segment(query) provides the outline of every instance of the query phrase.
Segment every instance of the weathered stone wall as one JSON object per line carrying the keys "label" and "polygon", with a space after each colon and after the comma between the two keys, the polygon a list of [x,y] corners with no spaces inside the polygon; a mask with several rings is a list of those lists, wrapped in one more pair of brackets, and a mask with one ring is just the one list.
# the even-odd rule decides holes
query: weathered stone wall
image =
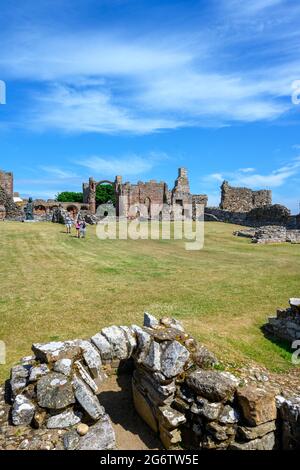
{"label": "weathered stone wall", "polygon": [[284,310],[278,308],[276,316],[269,317],[268,322],[264,327],[264,331],[273,336],[290,342],[291,343],[296,340],[300,340],[300,299],[294,298],[289,300],[290,307]]}
{"label": "weathered stone wall", "polygon": [[6,192],[9,196],[13,197],[14,192],[13,187],[13,173],[9,172],[5,172],[1,170],[0,171],[0,187],[2,187]]}
{"label": "weathered stone wall", "polygon": [[[231,373],[217,371],[214,367],[217,363],[216,357],[183,330],[181,323],[168,317],[159,320],[145,312],[143,326],[113,326],[104,328],[88,340],[77,340],[44,344],[33,344],[32,348],[34,355],[21,360],[19,365],[12,367],[10,384],[12,409],[11,416],[13,425],[41,429],[60,429],[61,433],[55,448],[76,449],[114,449],[115,437],[110,419],[97,397],[107,374],[125,367],[132,371],[132,385],[133,405],[140,416],[159,437],[165,448],[252,450],[299,448],[300,425],[299,420],[300,402],[275,395],[274,390],[265,386],[255,386],[247,384]],[[21,448],[35,448],[33,444],[21,442]]]}
{"label": "weathered stone wall", "polygon": [[290,220],[291,218],[289,209],[281,205],[276,204],[274,205],[266,206],[253,209],[248,212],[236,212],[213,207],[205,207],[205,219],[208,221],[214,221],[225,222],[252,227],[259,227],[268,225],[285,226],[290,225]]}
{"label": "weathered stone wall", "polygon": [[231,187],[226,180],[224,181],[221,187],[221,198],[220,209],[227,210],[233,212],[247,212],[255,208],[273,204],[272,203],[272,192],[268,190],[251,191],[253,190],[246,188]]}
{"label": "weathered stone wall", "polygon": [[13,198],[10,194],[5,191],[5,189],[0,186],[0,198],[1,214],[2,221],[4,218],[17,219],[20,217],[21,213],[20,209],[17,206],[14,202]]}

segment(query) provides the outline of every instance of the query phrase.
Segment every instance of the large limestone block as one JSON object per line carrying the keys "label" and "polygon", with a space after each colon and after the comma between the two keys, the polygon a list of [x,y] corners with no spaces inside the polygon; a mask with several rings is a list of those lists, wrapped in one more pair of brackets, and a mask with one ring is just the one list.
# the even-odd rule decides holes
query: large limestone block
{"label": "large limestone block", "polygon": [[65,342],[52,342],[44,344],[38,343],[32,344],[32,350],[35,354],[36,358],[42,362],[50,363],[55,362],[61,359],[67,358],[72,359],[80,355],[81,350],[76,341],[67,341]]}
{"label": "large limestone block", "polygon": [[249,385],[238,390],[237,395],[238,402],[242,411],[244,418],[248,425],[252,426],[256,426],[267,422],[275,420],[277,415],[276,403],[274,393],[266,391],[266,390]]}
{"label": "large limestone block", "polygon": [[182,344],[175,340],[170,343],[164,351],[162,355],[161,362],[161,370],[164,375],[168,378],[174,377],[182,373],[190,355],[189,351],[185,348]]}
{"label": "large limestone block", "polygon": [[79,345],[82,348],[84,360],[90,371],[91,375],[95,378],[99,377],[101,374],[102,361],[99,353],[95,346],[88,341],[84,340],[86,341],[80,341]]}
{"label": "large limestone block", "polygon": [[116,326],[110,326],[112,327],[103,328],[100,333],[105,337],[112,347],[113,353],[113,359],[123,360],[128,358],[128,351],[127,338],[124,331],[120,327]]}
{"label": "large limestone block", "polygon": [[68,378],[62,374],[54,372],[52,372],[44,376],[40,379],[37,384],[37,400],[39,405],[44,408],[55,409],[61,409],[66,407],[71,404],[75,403],[75,399],[73,390],[72,385]]}
{"label": "large limestone block", "polygon": [[225,400],[231,399],[236,389],[237,385],[236,381],[229,376],[222,375],[221,373],[214,371],[209,371],[198,369],[187,376],[186,381],[188,386],[192,388],[196,393],[212,402],[217,402]]}
{"label": "large limestone block", "polygon": [[13,424],[17,426],[22,425],[29,425],[33,418],[35,410],[34,404],[27,398],[23,395],[17,395],[14,402],[12,410],[12,420]]}
{"label": "large limestone block", "polygon": [[68,410],[67,410],[60,414],[52,416],[48,419],[47,424],[47,428],[50,429],[61,429],[73,426],[79,423],[80,421],[80,417],[75,414],[72,409]]}
{"label": "large limestone block", "polygon": [[157,421],[154,415],[153,409],[148,401],[139,390],[133,380],[132,384],[133,400],[135,408],[137,412],[140,416],[148,425],[154,432],[158,432],[158,426]]}
{"label": "large limestone block", "polygon": [[91,336],[91,341],[97,348],[99,350],[102,361],[111,361],[113,358],[113,348],[111,344],[109,342],[101,333],[97,333],[97,334],[92,337]]}
{"label": "large limestone block", "polygon": [[144,357],[141,362],[145,367],[153,371],[154,372],[156,372],[160,371],[161,367],[161,357],[162,353],[160,344],[155,341],[152,341],[148,352]]}
{"label": "large limestone block", "polygon": [[30,370],[30,366],[16,365],[18,366],[14,366],[11,370],[11,376],[10,383],[12,394],[13,398],[14,397],[22,392],[25,388],[28,382]]}
{"label": "large limestone block", "polygon": [[73,384],[75,392],[75,397],[82,407],[88,414],[92,419],[96,421],[101,417],[104,416],[105,412],[104,408],[100,404],[98,398],[93,393],[89,387],[82,379],[75,375],[73,379]]}

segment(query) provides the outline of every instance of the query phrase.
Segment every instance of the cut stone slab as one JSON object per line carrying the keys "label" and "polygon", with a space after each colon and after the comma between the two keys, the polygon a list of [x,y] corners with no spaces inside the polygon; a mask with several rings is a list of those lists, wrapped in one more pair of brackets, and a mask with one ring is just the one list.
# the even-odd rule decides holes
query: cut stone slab
{"label": "cut stone slab", "polygon": [[92,337],[91,336],[91,341],[97,348],[99,350],[102,361],[111,361],[113,358],[113,350],[112,346],[105,337],[101,333],[97,333],[97,334]]}
{"label": "cut stone slab", "polygon": [[133,380],[132,384],[133,400],[135,408],[140,417],[143,419],[154,432],[158,432],[158,426],[156,418],[155,418],[153,410],[149,402],[146,397],[142,394],[136,385]]}
{"label": "cut stone slab", "polygon": [[11,375],[10,384],[13,397],[14,397],[22,392],[25,388],[28,382],[29,375],[30,371],[30,366],[16,365],[18,366],[14,366],[11,370]]}
{"label": "cut stone slab", "polygon": [[237,433],[240,439],[243,440],[252,440],[263,437],[265,435],[273,431],[275,431],[276,427],[276,425],[275,421],[271,421],[254,427],[246,427],[242,426],[238,427]]}
{"label": "cut stone slab", "polygon": [[83,380],[92,390],[96,395],[99,392],[97,384],[95,382],[88,373],[85,369],[80,361],[79,360],[74,362],[74,366],[76,367],[78,373]]}
{"label": "cut stone slab", "polygon": [[80,417],[76,415],[73,411],[74,410],[67,410],[62,413],[54,416],[50,417],[47,422],[47,428],[50,429],[61,429],[69,427],[78,424],[80,421]]}
{"label": "cut stone slab", "polygon": [[128,358],[131,357],[137,346],[137,341],[135,335],[135,334],[131,328],[126,326],[120,326],[120,327],[124,332],[127,340]]}
{"label": "cut stone slab", "polygon": [[167,378],[174,377],[178,375],[183,372],[185,366],[190,356],[189,351],[185,347],[175,340],[170,343],[165,350],[162,355],[161,362],[161,371]]}
{"label": "cut stone slab", "polygon": [[197,392],[196,393],[212,402],[217,402],[225,400],[231,399],[236,389],[236,382],[229,377],[222,375],[218,372],[214,371],[209,371],[198,369],[187,376],[186,381],[188,386]]}
{"label": "cut stone slab", "polygon": [[125,360],[128,356],[127,338],[124,332],[120,327],[116,326],[110,326],[112,327],[103,328],[101,331],[102,334],[107,340],[111,345],[113,350],[113,359]]}
{"label": "cut stone slab", "polygon": [[135,333],[137,340],[137,347],[136,356],[137,362],[141,362],[147,354],[150,348],[151,343],[152,339],[149,333],[147,332],[142,328],[136,325],[132,325],[131,330]]}
{"label": "cut stone slab", "polygon": [[248,425],[252,426],[256,426],[276,419],[277,415],[276,402],[274,394],[263,389],[259,388],[250,385],[237,390],[237,396],[238,402],[240,406],[245,420]]}
{"label": "cut stone slab", "polygon": [[146,368],[152,370],[153,372],[157,372],[160,371],[161,367],[161,355],[162,353],[160,344],[154,341],[152,341],[148,352],[144,357],[141,362]]}
{"label": "cut stone slab", "polygon": [[47,375],[50,371],[50,370],[47,364],[41,364],[40,366],[36,366],[31,368],[29,379],[29,382],[34,382],[36,381],[43,376]]}
{"label": "cut stone slab", "polygon": [[67,358],[72,359],[80,355],[81,351],[79,346],[76,343],[76,341],[67,341],[65,342],[52,342],[44,344],[36,343],[32,345],[32,350],[34,353],[36,358],[42,362],[50,363],[58,361],[58,360]]}
{"label": "cut stone slab", "polygon": [[64,434],[63,439],[64,448],[67,450],[75,450],[79,444],[80,438],[76,431],[74,430],[72,430]]}
{"label": "cut stone slab", "polygon": [[55,362],[53,369],[56,372],[61,373],[68,377],[70,376],[72,368],[72,360],[70,359],[62,359]]}
{"label": "cut stone slab", "polygon": [[266,435],[260,439],[256,439],[249,441],[245,443],[239,443],[235,442],[230,445],[229,450],[273,450],[275,446],[275,436],[273,432]]}
{"label": "cut stone slab", "polygon": [[100,404],[98,399],[93,393],[90,388],[86,385],[82,379],[75,375],[73,379],[73,384],[75,391],[75,397],[82,407],[88,414],[95,421],[102,417],[105,413],[104,408]]}
{"label": "cut stone slab", "polygon": [[91,427],[86,435],[80,438],[79,445],[77,446],[77,450],[111,450],[115,449],[116,443],[115,434],[109,417],[106,414],[100,421]]}
{"label": "cut stone slab", "polygon": [[100,355],[96,348],[88,341],[80,341],[80,343],[79,344],[83,351],[83,357],[93,377],[96,378],[101,374],[101,371],[102,363]]}
{"label": "cut stone slab", "polygon": [[35,411],[35,407],[33,403],[27,398],[23,395],[17,395],[14,402],[12,410],[12,421],[15,426],[23,425],[25,426],[30,424],[33,418]]}
{"label": "cut stone slab", "polygon": [[159,407],[159,421],[162,426],[167,429],[170,430],[174,429],[178,427],[186,422],[186,418],[184,414],[174,409],[169,406]]}
{"label": "cut stone slab", "polygon": [[154,316],[147,312],[144,312],[144,320],[143,324],[145,327],[154,328],[158,326],[159,324],[159,322]]}
{"label": "cut stone slab", "polygon": [[40,379],[37,384],[37,400],[39,405],[44,408],[55,409],[61,409],[66,407],[71,404],[75,403],[75,399],[73,390],[72,385],[66,376],[62,374],[54,372],[51,372],[45,376]]}

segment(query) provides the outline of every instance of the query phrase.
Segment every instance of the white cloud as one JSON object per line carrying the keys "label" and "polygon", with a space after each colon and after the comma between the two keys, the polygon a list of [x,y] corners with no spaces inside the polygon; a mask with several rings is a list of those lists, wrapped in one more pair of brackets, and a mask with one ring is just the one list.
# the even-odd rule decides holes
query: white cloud
{"label": "white cloud", "polygon": [[59,179],[63,179],[78,178],[78,175],[72,171],[66,170],[60,168],[48,166],[40,166],[40,169],[46,172],[55,176]]}
{"label": "white cloud", "polygon": [[215,173],[207,176],[204,180],[208,182],[211,181],[216,181],[220,182],[224,180],[229,180],[230,184],[237,186],[244,186],[254,188],[275,188],[283,186],[289,179],[300,173],[300,156],[286,165],[274,170],[266,174],[255,173],[251,168],[251,174],[242,170],[238,170],[234,172]]}
{"label": "white cloud", "polygon": [[[127,132],[141,134],[187,126],[222,126],[237,122],[253,122],[279,118],[293,108],[290,97],[292,81],[298,78],[300,68],[298,24],[292,12],[298,12],[297,5],[290,5],[283,19],[282,10],[287,2],[283,0],[219,0],[212,3],[211,20],[207,23],[203,21],[189,29],[189,24],[178,30],[157,28],[143,34],[131,25],[126,32],[118,27],[109,32],[103,28],[82,30],[74,32],[55,26],[22,28],[6,34],[0,33],[1,48],[0,67],[3,78],[28,81],[41,92],[32,96],[27,114],[21,111],[18,122],[35,130],[53,129],[68,132],[85,132],[108,133]],[[254,35],[257,18],[263,26],[262,30]],[[247,23],[237,27],[241,18]]]}
{"label": "white cloud", "polygon": [[83,160],[75,162],[76,163],[92,170],[98,174],[113,177],[118,174],[128,176],[135,176],[150,171],[153,167],[155,163],[156,158],[150,155],[143,157],[135,155],[130,155],[120,158],[107,157],[101,156],[92,156]]}
{"label": "white cloud", "polygon": [[51,91],[46,94],[37,96],[37,101],[34,110],[30,112],[26,122],[30,128],[38,130],[56,129],[71,133],[82,132],[108,133],[123,132],[130,132],[139,134],[143,134],[155,131],[161,129],[174,129],[184,124],[183,122],[170,119],[154,118],[144,116],[140,117],[130,110],[115,102],[108,92],[92,88],[85,89],[62,85],[57,85],[52,87]]}

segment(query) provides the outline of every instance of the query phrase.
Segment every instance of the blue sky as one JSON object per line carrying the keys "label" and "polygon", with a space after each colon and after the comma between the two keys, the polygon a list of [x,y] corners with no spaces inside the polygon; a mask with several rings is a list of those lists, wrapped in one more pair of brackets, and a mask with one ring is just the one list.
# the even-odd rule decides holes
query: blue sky
{"label": "blue sky", "polygon": [[151,0],[0,0],[0,80],[5,81],[7,89],[6,104],[0,106],[0,167],[15,174],[15,190],[26,196],[49,198],[62,190],[81,190],[81,183],[90,176],[101,179],[112,178],[118,174],[131,181],[152,179],[165,180],[172,186],[179,166],[188,167],[193,193],[208,193],[210,206],[219,203],[219,186],[224,178],[234,185],[248,186],[255,189],[268,188],[273,190],[274,201],[284,203],[295,212],[299,212],[300,190],[300,106],[292,103],[293,82],[300,79],[300,1],[292,0]]}

